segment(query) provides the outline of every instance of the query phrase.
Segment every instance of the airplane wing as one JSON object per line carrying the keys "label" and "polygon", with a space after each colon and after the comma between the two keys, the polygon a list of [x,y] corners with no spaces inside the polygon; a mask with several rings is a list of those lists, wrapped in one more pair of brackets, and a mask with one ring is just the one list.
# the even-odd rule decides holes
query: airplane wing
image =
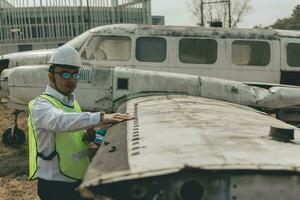
{"label": "airplane wing", "polygon": [[[113,199],[177,199],[181,200],[204,199],[298,199],[300,194],[300,153],[300,130],[294,127],[251,108],[227,102],[201,97],[182,95],[167,95],[148,96],[132,99],[119,106],[118,111],[123,112],[134,113],[136,119],[117,124],[109,128],[105,139],[106,143],[101,146],[88,169],[80,188],[81,193],[85,196],[101,195]],[[281,142],[269,136],[271,130],[275,130],[280,134],[294,132],[294,140]]]}

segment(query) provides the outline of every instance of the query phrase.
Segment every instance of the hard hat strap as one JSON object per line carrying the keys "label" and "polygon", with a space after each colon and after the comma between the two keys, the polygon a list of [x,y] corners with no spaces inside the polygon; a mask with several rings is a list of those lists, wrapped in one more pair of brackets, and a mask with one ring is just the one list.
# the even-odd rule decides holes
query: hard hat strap
{"label": "hard hat strap", "polygon": [[49,72],[52,72],[53,73],[55,69],[55,67],[58,65],[52,64],[51,64],[49,68]]}
{"label": "hard hat strap", "polygon": [[53,79],[54,80],[52,80],[54,84],[55,89],[62,94],[65,94],[57,87],[56,82],[55,75],[54,71],[52,72],[51,72],[53,76],[52,75]]}

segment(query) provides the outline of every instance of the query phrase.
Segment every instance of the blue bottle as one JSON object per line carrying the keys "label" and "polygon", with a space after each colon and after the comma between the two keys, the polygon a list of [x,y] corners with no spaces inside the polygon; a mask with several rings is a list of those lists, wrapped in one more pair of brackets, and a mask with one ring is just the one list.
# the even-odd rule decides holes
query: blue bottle
{"label": "blue bottle", "polygon": [[96,129],[95,136],[95,141],[94,141],[97,145],[101,145],[103,143],[105,134],[106,134],[106,130],[102,129],[98,129],[97,131]]}

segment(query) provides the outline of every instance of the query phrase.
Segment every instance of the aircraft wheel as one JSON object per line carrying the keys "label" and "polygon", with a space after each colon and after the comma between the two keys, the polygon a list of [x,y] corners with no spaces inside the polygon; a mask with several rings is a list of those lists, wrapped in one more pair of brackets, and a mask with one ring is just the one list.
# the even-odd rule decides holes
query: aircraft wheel
{"label": "aircraft wheel", "polygon": [[2,140],[4,144],[9,145],[19,145],[24,144],[25,140],[25,135],[23,130],[22,129],[16,128],[14,129],[14,133],[15,134],[11,135],[11,128],[7,129],[3,132]]}

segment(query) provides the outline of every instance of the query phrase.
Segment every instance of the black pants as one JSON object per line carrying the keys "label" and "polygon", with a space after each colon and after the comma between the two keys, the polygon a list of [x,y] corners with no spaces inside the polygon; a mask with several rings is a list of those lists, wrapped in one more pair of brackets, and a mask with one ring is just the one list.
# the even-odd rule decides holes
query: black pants
{"label": "black pants", "polygon": [[82,200],[78,191],[74,190],[79,186],[80,182],[73,183],[57,181],[49,181],[41,179],[38,179],[38,194],[41,199],[42,200]]}

